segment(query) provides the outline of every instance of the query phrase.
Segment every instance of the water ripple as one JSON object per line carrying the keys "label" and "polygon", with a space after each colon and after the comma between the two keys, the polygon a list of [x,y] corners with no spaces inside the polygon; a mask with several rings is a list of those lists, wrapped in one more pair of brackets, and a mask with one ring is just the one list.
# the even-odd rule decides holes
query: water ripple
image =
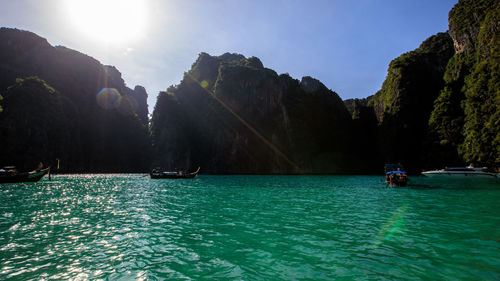
{"label": "water ripple", "polygon": [[386,189],[377,177],[276,176],[203,176],[190,181],[152,180],[141,175],[67,175],[53,177],[52,181],[43,180],[36,184],[8,184],[0,186],[0,280],[36,280],[59,279],[90,280],[100,279],[153,280],[179,279],[210,280],[294,280],[298,279],[329,280],[337,278],[394,280],[398,279],[479,279],[500,280],[500,230],[499,187],[491,184],[480,187]]}

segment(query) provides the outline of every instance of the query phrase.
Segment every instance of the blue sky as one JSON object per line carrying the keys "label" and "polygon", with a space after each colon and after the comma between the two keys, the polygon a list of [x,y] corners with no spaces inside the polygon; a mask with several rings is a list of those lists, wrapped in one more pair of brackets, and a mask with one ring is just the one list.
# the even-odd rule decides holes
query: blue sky
{"label": "blue sky", "polygon": [[[84,14],[85,6],[73,7],[76,0],[69,1],[61,0],[0,0],[0,25],[32,31],[45,38],[53,45],[62,45],[89,55],[108,65],[114,65],[120,70],[127,85],[132,88],[137,84],[145,86],[149,94],[148,103],[152,112],[158,92],[180,82],[184,72],[188,71],[200,52],[216,55],[230,52],[259,57],[265,66],[281,73],[288,73],[297,80],[306,75],[317,78],[343,98],[364,98],[379,90],[385,77],[389,62],[403,53],[417,48],[421,42],[430,36],[448,29],[448,12],[458,0],[360,0],[356,1],[338,0],[325,1],[317,0],[214,0],[210,1],[194,0],[165,1],[159,0],[128,0],[105,5],[106,0],[99,1]],[[88,29],[97,24],[109,26],[109,17],[117,24],[104,33],[102,29]],[[125,10],[128,2],[136,2],[129,11]]]}

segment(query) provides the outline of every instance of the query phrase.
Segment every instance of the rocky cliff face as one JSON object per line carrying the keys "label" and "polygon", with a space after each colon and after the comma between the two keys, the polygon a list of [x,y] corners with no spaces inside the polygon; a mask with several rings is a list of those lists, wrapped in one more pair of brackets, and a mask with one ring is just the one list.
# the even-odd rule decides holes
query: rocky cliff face
{"label": "rocky cliff face", "polygon": [[429,123],[431,128],[430,132],[434,151],[446,153],[439,158],[456,159],[467,162],[472,162],[490,166],[500,166],[500,69],[499,65],[500,49],[499,31],[500,21],[500,2],[492,0],[485,0],[475,1],[467,0],[461,1],[450,11],[449,18],[450,28],[449,32],[454,42],[456,54],[449,60],[444,77],[445,85],[434,105],[433,111]]}
{"label": "rocky cliff face", "polygon": [[138,85],[136,86],[135,86],[133,91],[129,92],[129,95],[130,99],[133,103],[133,108],[134,112],[138,115],[143,124],[148,125],[149,121],[149,117],[148,116],[149,112],[148,108],[147,99],[148,95],[145,88],[139,85]]}
{"label": "rocky cliff face", "polygon": [[345,106],[318,81],[308,77],[298,81],[264,68],[257,58],[246,59],[240,55],[228,54],[218,57],[201,54],[180,85],[160,95],[153,119],[153,138],[158,156],[156,164],[169,166],[192,167],[199,165],[210,167],[208,172],[336,172],[340,171],[367,172],[379,171],[384,162],[402,162],[411,172],[418,172],[423,168],[435,168],[466,161],[497,167],[500,162],[500,103],[498,65],[498,31],[499,1],[486,0],[476,1],[465,0],[458,3],[450,13],[450,31],[429,37],[418,48],[395,59],[389,65],[387,76],[380,91],[366,99],[348,100],[344,102]]}
{"label": "rocky cliff face", "polygon": [[[0,88],[6,99],[1,101],[4,112],[0,114],[0,121],[4,124],[26,124],[13,131],[13,126],[0,126],[2,137],[0,141],[9,153],[2,153],[0,164],[9,164],[28,165],[22,154],[10,153],[31,150],[28,140],[24,143],[19,141],[19,136],[29,137],[32,142],[44,142],[39,150],[51,148],[48,152],[30,157],[34,162],[36,157],[48,164],[53,163],[55,156],[61,159],[65,171],[105,172],[146,171],[149,167],[147,117],[146,94],[144,88],[138,87],[134,90],[127,88],[119,72],[115,67],[104,66],[95,59],[65,47],[53,47],[44,39],[32,33],[15,29],[1,28],[0,33]],[[12,113],[26,109],[18,100],[24,100],[28,103],[34,94],[29,92],[34,88],[44,96],[43,83],[55,90],[57,98],[63,104],[64,114],[52,114],[50,110],[45,110],[45,99],[37,98],[40,104],[29,107],[41,119],[48,123],[40,127],[38,122],[30,122],[27,115]],[[50,129],[50,124],[62,122],[56,118],[63,118],[66,128],[58,140],[49,134],[44,138],[30,132]],[[19,78],[24,78],[37,75],[37,79],[15,82]],[[58,143],[58,148],[54,147],[53,143]]]}
{"label": "rocky cliff face", "polygon": [[306,76],[299,82],[286,75],[278,75],[273,71],[264,67],[257,57],[248,58],[235,54],[226,54],[217,57],[202,53],[179,85],[160,94],[152,118],[152,137],[155,155],[155,164],[169,168],[194,168],[201,165],[204,172],[215,173],[319,173],[348,171],[351,167],[348,148],[350,116],[337,94],[329,90],[317,80]]}
{"label": "rocky cliff face", "polygon": [[46,40],[28,32],[2,28],[0,32],[0,92],[4,98],[0,103],[0,146],[8,148],[0,156],[0,164],[46,162],[59,157],[67,171],[103,172],[108,171],[145,171],[150,167],[149,150],[154,151],[153,165],[171,169],[194,169],[200,165],[204,173],[363,173],[381,171],[384,162],[401,162],[412,172],[466,162],[500,167],[500,108],[499,41],[500,3],[496,0],[460,0],[449,14],[450,30],[430,37],[415,50],[401,55],[390,63],[386,79],[378,92],[365,99],[341,101],[339,97],[316,79],[305,77],[300,81],[266,68],[258,58],[226,53],[218,57],[202,53],[178,85],[160,93],[154,110],[148,137],[148,113],[145,89],[139,86],[129,90],[116,68],[103,65],[93,58],[63,47],[52,47]]}
{"label": "rocky cliff face", "polygon": [[[455,49],[457,54],[466,51],[470,51],[475,49],[477,45],[481,26],[487,14],[498,8],[498,1],[492,0],[460,0],[449,13],[449,33],[453,40]],[[498,25],[498,22],[495,22],[494,25]],[[496,29],[498,27],[490,26]]]}
{"label": "rocky cliff face", "polygon": [[386,119],[399,114],[407,113],[415,119],[422,115],[428,115],[433,102],[438,95],[443,85],[443,76],[448,60],[453,56],[454,51],[451,39],[447,33],[440,33],[427,39],[414,51],[406,53],[395,59],[390,63],[387,76],[380,91],[374,95],[369,104],[374,107],[379,122],[382,123]]}
{"label": "rocky cliff face", "polygon": [[[387,76],[380,91],[367,99],[345,101],[355,121],[364,128],[373,128],[371,109],[378,122],[375,132],[378,144],[374,147],[379,152],[384,162],[403,162],[410,170],[418,171],[422,168],[433,168],[456,163],[471,162],[492,166],[498,166],[500,162],[500,125],[500,100],[498,66],[499,48],[498,33],[500,6],[498,1],[486,0],[476,1],[462,0],[449,12],[450,31],[433,36],[423,42],[418,49],[400,56],[390,63]],[[360,117],[361,111],[365,117]]]}
{"label": "rocky cliff face", "polygon": [[6,90],[2,102],[5,106],[5,110],[0,114],[0,127],[2,151],[0,158],[3,163],[15,164],[21,168],[29,169],[34,167],[40,162],[61,157],[67,159],[69,155],[74,155],[79,143],[78,136],[71,136],[72,127],[70,122],[72,115],[70,104],[54,89],[38,78],[33,77],[22,79],[17,79],[16,83]]}
{"label": "rocky cliff face", "polygon": [[433,107],[433,102],[438,96],[444,84],[442,77],[449,59],[453,56],[454,52],[452,40],[447,33],[441,33],[426,39],[418,49],[402,55],[391,62],[389,66],[387,77],[383,84],[382,89],[371,98],[369,104],[373,108],[379,123],[378,132],[378,147],[382,154],[385,162],[400,162],[405,163],[407,168],[414,171],[419,169],[424,164],[426,151],[425,140],[428,128],[427,124]]}

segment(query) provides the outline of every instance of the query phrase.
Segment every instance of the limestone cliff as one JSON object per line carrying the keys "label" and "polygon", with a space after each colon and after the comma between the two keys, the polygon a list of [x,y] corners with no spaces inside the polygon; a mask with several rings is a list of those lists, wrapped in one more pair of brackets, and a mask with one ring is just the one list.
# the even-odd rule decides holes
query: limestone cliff
{"label": "limestone cliff", "polygon": [[[384,162],[402,162],[411,170],[416,172],[423,168],[436,168],[446,165],[470,162],[491,166],[500,166],[500,106],[499,43],[498,30],[500,14],[500,2],[492,0],[460,0],[449,13],[449,32],[437,34],[424,41],[418,49],[400,56],[390,63],[386,79],[380,91],[365,100],[351,100],[346,102],[356,123],[361,125],[362,130],[373,128],[371,110],[378,122],[373,139],[378,141],[374,149],[379,152]],[[364,117],[360,117],[360,112],[364,112]]]}
{"label": "limestone cliff", "polygon": [[385,162],[403,162],[410,171],[416,171],[424,165],[426,152],[425,141],[428,129],[427,123],[433,107],[433,102],[438,96],[444,84],[442,77],[445,71],[448,60],[452,57],[454,52],[452,40],[447,33],[440,33],[427,39],[416,50],[406,53],[395,59],[390,63],[387,76],[380,91],[370,98],[368,105],[373,109],[379,123],[376,138],[378,142],[377,146]]}
{"label": "limestone cliff", "polygon": [[[0,157],[0,165],[15,164],[22,166],[37,165],[32,161],[42,161],[48,164],[53,163],[56,157],[60,158],[65,171],[106,172],[120,172],[147,171],[149,167],[149,140],[147,126],[147,117],[146,92],[140,87],[133,90],[126,86],[119,71],[113,67],[104,65],[89,56],[61,46],[53,47],[44,39],[30,32],[6,28],[1,28],[0,33],[0,90],[6,98],[1,102],[4,112],[0,114],[1,124],[29,124],[14,130],[15,126],[0,126],[0,145],[5,148]],[[64,114],[53,114],[44,102],[58,105],[50,99],[36,98],[39,104],[28,105],[35,92],[48,97],[56,97],[63,104]],[[61,132],[43,137],[32,132],[46,130],[51,131],[50,124],[59,124],[66,129]],[[35,148],[42,152],[29,156],[15,153],[34,149],[28,143],[38,143],[43,141],[43,145]],[[31,122],[29,116],[20,113],[29,107],[39,119],[43,119],[44,125],[39,122]],[[50,96],[42,85],[47,85],[55,90],[56,94]],[[19,101],[23,99],[27,102],[25,108]],[[32,76],[39,77],[23,81],[22,79]],[[32,94],[28,89],[34,89]],[[65,120],[55,120],[61,117]],[[60,135],[56,140],[55,135]]]}
{"label": "limestone cliff", "polygon": [[155,165],[171,168],[194,168],[201,165],[204,172],[215,173],[312,173],[345,172],[352,168],[348,147],[350,118],[349,114],[338,95],[328,89],[319,81],[310,77],[304,77],[300,82],[286,75],[279,75],[272,70],[265,68],[257,57],[248,58],[235,54],[226,54],[217,57],[202,53],[179,85],[170,88],[160,94],[152,116],[152,139],[154,147]]}
{"label": "limestone cliff", "polygon": [[429,123],[431,129],[430,133],[434,152],[438,153],[438,158],[477,163],[490,166],[500,166],[500,39],[499,35],[500,19],[500,2],[493,0],[460,0],[449,13],[449,33],[453,40],[456,53],[449,61],[444,77],[445,85],[434,105],[433,111]]}

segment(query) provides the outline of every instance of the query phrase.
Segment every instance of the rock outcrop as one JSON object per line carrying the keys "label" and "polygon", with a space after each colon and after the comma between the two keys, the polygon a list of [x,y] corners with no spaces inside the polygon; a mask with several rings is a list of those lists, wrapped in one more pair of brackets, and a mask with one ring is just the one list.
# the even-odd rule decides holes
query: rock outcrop
{"label": "rock outcrop", "polygon": [[449,33],[453,40],[456,53],[449,61],[444,77],[445,85],[434,105],[433,111],[429,121],[432,150],[436,155],[436,159],[455,159],[469,163],[477,163],[489,166],[500,166],[500,47],[500,38],[499,34],[500,20],[500,2],[493,0],[461,0],[449,13]]}
{"label": "rock outcrop", "polygon": [[[79,52],[61,46],[53,47],[44,39],[30,32],[6,28],[1,28],[0,33],[0,90],[6,98],[1,102],[4,112],[0,114],[0,122],[13,125],[0,127],[2,137],[0,141],[2,147],[6,148],[0,157],[0,164],[16,164],[20,166],[28,166],[37,165],[32,161],[42,161],[47,164],[53,163],[57,156],[63,164],[63,171],[80,172],[124,172],[145,171],[149,169],[149,141],[146,99],[147,95],[144,89],[138,86],[134,91],[126,86],[118,70],[110,66],[104,66],[96,60]],[[57,139],[51,134],[42,137],[32,132],[50,131],[50,124],[61,123],[64,128]],[[47,108],[45,102],[52,104],[63,104],[64,114],[55,114]],[[47,123],[42,125],[23,113],[29,107],[33,115]],[[38,154],[29,157],[17,152],[33,150],[41,150]],[[57,96],[58,102],[35,97],[36,93],[48,97]],[[47,85],[57,93],[52,96],[40,85]],[[38,100],[39,106],[29,105],[32,100]],[[29,143],[41,143],[41,146],[30,146]],[[33,76],[38,78],[18,80]],[[25,100],[25,107],[19,102]],[[61,117],[65,120],[55,120]]]}
{"label": "rock outcrop", "polygon": [[351,121],[349,114],[338,95],[328,89],[318,80],[305,76],[301,82],[286,75],[279,75],[272,70],[263,67],[262,63],[258,58],[252,57],[247,59],[240,54],[225,54],[217,57],[202,53],[179,85],[170,88],[165,92],[160,93],[152,118],[152,139],[154,147],[155,165],[171,168],[195,168],[202,165],[204,172],[213,173],[321,173],[344,172],[352,169],[348,143],[350,136],[349,126]]}
{"label": "rock outcrop", "polygon": [[410,171],[416,171],[424,165],[426,152],[426,139],[428,128],[428,122],[434,103],[444,85],[443,77],[448,61],[454,54],[453,43],[448,33],[440,33],[424,41],[418,49],[400,56],[390,63],[387,76],[380,91],[373,96],[368,104],[373,108],[379,124],[377,137],[379,150],[383,156],[385,162],[404,162]]}
{"label": "rock outcrop", "polygon": [[[378,122],[374,139],[378,140],[375,148],[380,154],[384,162],[402,162],[412,171],[417,172],[423,168],[434,168],[466,162],[492,166],[500,166],[500,120],[499,43],[498,30],[500,14],[500,2],[492,0],[460,0],[450,12],[449,18],[450,28],[449,33],[440,33],[424,41],[418,49],[400,56],[390,63],[387,76],[380,91],[367,99],[357,100],[349,100],[345,102],[356,122],[362,124],[363,131],[373,128],[373,116],[370,111],[374,113]],[[359,116],[364,110],[364,117]]]}

